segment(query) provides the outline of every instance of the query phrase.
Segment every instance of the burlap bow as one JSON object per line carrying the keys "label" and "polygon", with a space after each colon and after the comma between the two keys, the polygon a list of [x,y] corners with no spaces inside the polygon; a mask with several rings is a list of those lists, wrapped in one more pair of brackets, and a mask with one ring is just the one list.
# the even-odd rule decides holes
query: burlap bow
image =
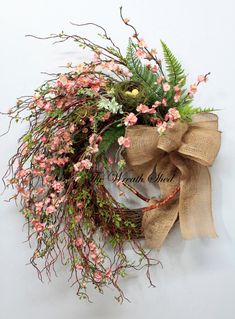
{"label": "burlap bow", "polygon": [[[146,212],[143,217],[142,226],[147,246],[151,248],[160,248],[168,233],[179,216],[181,234],[184,239],[207,236],[212,237],[217,237],[213,221],[211,205],[211,185],[210,176],[208,168],[213,162],[220,148],[220,133],[218,130],[218,118],[215,114],[207,113],[202,113],[194,116],[192,122],[188,123],[177,121],[173,127],[166,130],[165,134],[160,136],[157,132],[157,128],[143,125],[137,125],[127,128],[126,135],[131,141],[131,147],[126,149],[123,154],[128,166],[135,174],[139,175],[143,174],[146,181],[153,172],[157,174],[162,173],[166,176],[175,176],[170,183],[163,182],[159,182],[159,187],[163,198],[168,195],[180,184],[180,191],[179,195],[163,207]],[[151,199],[149,205],[156,203],[157,199]]]}

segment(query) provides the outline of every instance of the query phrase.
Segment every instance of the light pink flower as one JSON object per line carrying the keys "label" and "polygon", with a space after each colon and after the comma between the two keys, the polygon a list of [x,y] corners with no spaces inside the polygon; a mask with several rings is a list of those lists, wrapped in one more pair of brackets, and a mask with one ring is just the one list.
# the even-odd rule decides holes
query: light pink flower
{"label": "light pink flower", "polygon": [[102,118],[102,121],[105,121],[109,119],[111,115],[111,112],[108,112],[104,114]]}
{"label": "light pink flower", "polygon": [[57,79],[57,84],[62,84],[63,86],[67,84],[68,80],[66,76],[64,75],[60,75],[58,81]]}
{"label": "light pink flower", "polygon": [[108,268],[105,273],[105,276],[106,278],[110,278],[112,274],[112,272],[111,268]]}
{"label": "light pink flower", "polygon": [[146,55],[144,51],[140,48],[138,49],[137,49],[135,53],[137,57],[144,58]]}
{"label": "light pink flower", "polygon": [[167,127],[167,123],[166,122],[162,122],[160,125],[160,122],[157,126],[157,130],[160,135],[162,135],[165,131]]}
{"label": "light pink flower", "polygon": [[155,103],[151,106],[154,108],[155,108],[161,105],[162,104],[161,101],[155,101]]}
{"label": "light pink flower", "polygon": [[89,159],[85,159],[75,164],[74,165],[74,170],[77,171],[82,171],[80,170],[85,169],[89,170],[92,166],[92,164]]}
{"label": "light pink flower", "polygon": [[77,238],[75,242],[75,244],[78,248],[82,247],[83,243],[83,238]]}
{"label": "light pink flower", "polygon": [[102,279],[102,273],[100,271],[96,271],[94,274],[94,279],[96,282],[100,282]]}
{"label": "light pink flower", "polygon": [[90,250],[93,251],[97,248],[94,242],[90,242],[88,245]]}
{"label": "light pink flower", "polygon": [[107,159],[109,164],[112,165],[114,163],[113,159],[109,156]]}
{"label": "light pink flower", "polygon": [[129,23],[130,19],[128,18],[124,18],[123,20],[125,24]]}
{"label": "light pink flower", "polygon": [[197,79],[199,83],[204,82],[205,82],[209,79],[204,75],[199,75]]}
{"label": "light pink flower", "polygon": [[123,145],[125,148],[129,148],[131,144],[130,138],[128,137],[126,138],[122,136],[118,138],[118,143],[119,145]]}
{"label": "light pink flower", "polygon": [[37,202],[36,204],[35,202],[36,212],[41,212],[42,209],[44,205],[43,202]]}
{"label": "light pink flower", "polygon": [[53,181],[52,186],[55,191],[60,192],[64,189],[64,187],[63,183],[57,181]]}
{"label": "light pink flower", "polygon": [[167,106],[167,102],[166,98],[163,98],[161,102],[163,106]]}
{"label": "light pink flower", "polygon": [[48,102],[43,106],[45,107],[43,107],[46,112],[51,112],[53,110],[52,105],[50,102]]}
{"label": "light pink flower", "polygon": [[155,64],[152,68],[152,72],[156,73],[158,70],[158,66],[156,65]]}
{"label": "light pink flower", "polygon": [[90,160],[88,159],[84,159],[86,160],[82,160],[81,163],[82,167],[88,170],[92,167],[92,164]]}
{"label": "light pink flower", "polygon": [[138,46],[141,48],[147,47],[146,42],[145,43],[144,39],[140,39],[138,42]]}
{"label": "light pink flower", "polygon": [[180,118],[180,114],[178,110],[175,108],[170,108],[165,116],[165,121],[171,120],[169,121],[174,121]]}
{"label": "light pink flower", "polygon": [[166,92],[170,90],[170,86],[169,83],[165,82],[162,86],[163,86],[163,91]]}
{"label": "light pink flower", "polygon": [[138,120],[134,113],[131,112],[124,120],[124,124],[127,126],[131,126],[136,124],[137,120]]}
{"label": "light pink flower", "polygon": [[84,205],[84,203],[83,202],[79,202],[78,201],[77,206],[79,209],[83,209]]}
{"label": "light pink flower", "polygon": [[45,229],[45,224],[43,223],[38,222],[34,222],[34,227],[36,231],[36,232],[40,233],[41,232]]}
{"label": "light pink flower", "polygon": [[76,264],[75,267],[77,270],[83,270],[83,266],[79,264]]}
{"label": "light pink flower", "polygon": [[54,211],[55,213],[55,209],[56,210],[54,206],[51,205],[47,207],[46,210],[46,214],[48,215],[53,213]]}
{"label": "light pink flower", "polygon": [[141,104],[137,106],[136,110],[141,113],[148,113],[149,109],[149,107],[148,106],[144,104]]}
{"label": "light pink flower", "polygon": [[162,76],[159,76],[157,79],[157,84],[161,84],[164,79]]}
{"label": "light pink flower", "polygon": [[93,146],[88,146],[87,148],[87,152],[92,153],[90,154],[94,154],[98,152],[99,151],[98,144],[94,144]]}
{"label": "light pink flower", "polygon": [[191,84],[188,92],[191,97],[197,92],[197,85],[196,84],[192,84],[192,86]]}
{"label": "light pink flower", "polygon": [[75,220],[77,223],[81,223],[80,222],[82,219],[83,215],[81,213],[77,213],[79,214],[75,215]]}

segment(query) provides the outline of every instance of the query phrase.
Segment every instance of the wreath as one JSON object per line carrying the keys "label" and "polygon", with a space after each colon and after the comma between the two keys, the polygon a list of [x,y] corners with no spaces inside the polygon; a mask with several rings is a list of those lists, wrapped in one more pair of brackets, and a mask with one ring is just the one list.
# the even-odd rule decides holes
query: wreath
{"label": "wreath", "polygon": [[[10,159],[5,178],[5,186],[12,185],[16,191],[11,199],[20,200],[22,213],[28,227],[28,240],[36,242],[36,248],[30,260],[31,264],[35,267],[41,280],[44,272],[50,277],[55,270],[55,264],[59,260],[70,268],[72,281],[80,298],[89,300],[88,287],[90,283],[102,293],[104,287],[112,285],[117,291],[116,299],[121,302],[126,297],[119,283],[121,277],[125,277],[131,269],[139,270],[146,266],[146,273],[151,285],[150,266],[160,263],[150,255],[151,248],[160,248],[170,229],[179,220],[182,236],[187,239],[199,236],[216,236],[211,213],[210,180],[208,169],[217,155],[220,145],[220,135],[217,116],[212,113],[213,108],[202,108],[193,106],[193,99],[199,85],[208,80],[209,73],[199,76],[196,82],[187,87],[185,73],[180,63],[165,43],[161,41],[164,63],[160,60],[156,49],[150,49],[129,20],[124,18],[120,7],[121,20],[132,30],[125,56],[103,27],[94,23],[87,23],[75,26],[94,26],[99,29],[99,35],[107,45],[101,45],[79,35],[69,35],[64,32],[40,39],[53,39],[57,44],[71,39],[81,48],[93,51],[93,60],[76,65],[66,64],[66,72],[52,74],[48,80],[36,89],[33,95],[20,98],[7,114],[11,121],[28,122],[28,129],[19,141],[20,145],[15,155]],[[112,195],[104,181],[103,172],[109,172],[114,166],[119,173],[129,169],[136,176],[141,176],[143,183],[163,171],[174,178],[168,183],[158,179],[161,197],[147,198],[124,179],[115,182],[120,190],[120,196],[124,196],[127,190],[145,202],[144,208],[131,209]],[[129,259],[125,249],[127,241],[136,256]]]}

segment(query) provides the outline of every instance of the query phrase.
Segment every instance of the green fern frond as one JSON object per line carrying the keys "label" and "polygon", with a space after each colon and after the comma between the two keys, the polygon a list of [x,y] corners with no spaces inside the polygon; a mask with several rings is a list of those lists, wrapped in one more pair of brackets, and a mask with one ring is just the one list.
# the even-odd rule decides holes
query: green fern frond
{"label": "green fern frond", "polygon": [[132,42],[131,38],[129,38],[129,42],[127,50],[126,58],[126,62],[127,66],[131,72],[132,74],[132,80],[141,82],[148,90],[149,91],[150,99],[154,94],[154,98],[159,95],[159,89],[157,85],[156,86],[156,82],[158,75],[150,70],[147,66],[142,64],[140,59],[136,56],[136,52],[134,43]]}
{"label": "green fern frond", "polygon": [[166,65],[166,69],[168,74],[168,82],[173,85],[177,85],[180,81],[182,81],[181,84],[182,87],[185,83],[186,79],[186,75],[184,74],[184,70],[179,62],[165,43],[161,40],[161,43],[163,50],[164,57]]}
{"label": "green fern frond", "polygon": [[192,116],[195,114],[202,113],[207,113],[217,111],[213,108],[207,108],[193,107],[189,105],[186,105],[182,106],[177,108],[177,109],[179,112],[182,120],[190,122],[192,120]]}

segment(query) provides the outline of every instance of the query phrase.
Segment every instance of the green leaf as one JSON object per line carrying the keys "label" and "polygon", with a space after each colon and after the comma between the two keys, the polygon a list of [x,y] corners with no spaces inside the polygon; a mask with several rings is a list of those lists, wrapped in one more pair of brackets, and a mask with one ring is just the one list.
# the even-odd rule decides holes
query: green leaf
{"label": "green leaf", "polygon": [[111,112],[115,114],[119,112],[121,114],[123,113],[122,109],[122,105],[118,104],[114,97],[110,100],[106,98],[101,98],[98,104],[98,108],[101,109],[103,109]]}
{"label": "green leaf", "polygon": [[171,85],[175,85],[179,84],[180,81],[182,87],[185,83],[186,79],[186,75],[184,74],[184,70],[179,62],[168,47],[162,40],[161,43],[163,50],[164,57],[166,65],[166,69],[168,74],[168,81]]}
{"label": "green leaf", "polygon": [[103,138],[99,145],[99,150],[96,154],[96,156],[101,155],[99,154],[103,153],[108,150],[108,149],[113,143],[117,141],[117,140],[120,136],[124,135],[125,131],[125,127],[124,126],[118,127],[114,126],[116,127],[111,127],[104,133]]}

